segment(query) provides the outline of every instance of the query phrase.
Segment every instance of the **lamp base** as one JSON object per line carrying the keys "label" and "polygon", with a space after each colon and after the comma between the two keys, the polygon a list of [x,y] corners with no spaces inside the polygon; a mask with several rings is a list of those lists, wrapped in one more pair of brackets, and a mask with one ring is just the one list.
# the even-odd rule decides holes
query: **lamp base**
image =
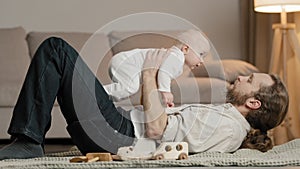
{"label": "lamp base", "polygon": [[279,24],[274,24],[272,25],[272,29],[288,29],[286,30],[291,29],[295,29],[296,28],[296,24],[292,23],[283,24],[277,23]]}
{"label": "lamp base", "polygon": [[300,125],[299,121],[300,109],[299,105],[300,99],[300,91],[296,79],[298,79],[300,72],[300,44],[295,30],[296,26],[292,23],[288,24],[273,24],[274,33],[271,60],[269,69],[269,73],[278,74],[283,80],[286,85],[289,92],[290,103],[288,112],[284,121],[282,124],[271,131],[271,136],[273,136],[273,141],[276,145],[284,143],[288,141],[296,138],[300,138]]}
{"label": "lamp base", "polygon": [[[280,68],[283,68],[283,79],[286,84],[286,69],[287,53],[287,49],[288,47],[292,48],[293,52],[298,56],[299,62],[300,60],[300,47],[299,42],[296,31],[295,32],[296,25],[293,23],[290,23],[286,24],[273,24],[272,27],[274,29],[274,33],[272,49],[271,60],[269,68],[269,72],[272,73],[279,74],[280,72]],[[282,62],[279,62],[281,58]]]}

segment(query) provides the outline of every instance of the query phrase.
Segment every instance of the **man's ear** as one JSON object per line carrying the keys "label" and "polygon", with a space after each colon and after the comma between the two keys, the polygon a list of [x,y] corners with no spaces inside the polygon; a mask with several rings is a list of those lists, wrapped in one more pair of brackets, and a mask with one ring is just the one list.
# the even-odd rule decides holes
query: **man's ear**
{"label": "man's ear", "polygon": [[246,106],[251,109],[255,109],[253,110],[257,109],[261,107],[261,101],[258,100],[252,97],[250,99],[249,97],[246,101]]}
{"label": "man's ear", "polygon": [[183,46],[182,44],[181,51],[185,54],[187,54],[189,50],[189,46],[188,46],[184,44]]}

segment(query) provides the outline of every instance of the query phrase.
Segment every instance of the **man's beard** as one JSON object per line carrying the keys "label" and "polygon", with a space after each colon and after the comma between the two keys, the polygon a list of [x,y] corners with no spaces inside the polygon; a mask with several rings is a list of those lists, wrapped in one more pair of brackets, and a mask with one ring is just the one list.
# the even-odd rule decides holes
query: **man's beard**
{"label": "man's beard", "polygon": [[247,99],[251,97],[251,94],[246,94],[242,95],[242,94],[236,91],[235,92],[235,88],[231,88],[229,89],[228,89],[226,97],[226,101],[227,103],[231,103],[231,104],[239,106],[244,104],[245,103]]}

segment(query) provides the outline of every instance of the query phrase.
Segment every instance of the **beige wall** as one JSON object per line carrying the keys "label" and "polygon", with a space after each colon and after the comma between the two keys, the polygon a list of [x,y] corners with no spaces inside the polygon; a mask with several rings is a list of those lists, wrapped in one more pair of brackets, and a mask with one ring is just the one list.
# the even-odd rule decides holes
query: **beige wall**
{"label": "beige wall", "polygon": [[[240,38],[239,13],[239,0],[150,0],[0,0],[0,27],[10,27],[22,25],[28,31],[70,31],[93,32],[97,30],[106,24],[118,18],[131,14],[143,12],[162,12],[171,14],[187,20],[199,28],[207,34],[219,53],[224,58],[233,58],[238,59],[242,57],[240,47],[241,42]],[[180,29],[185,28],[183,24],[170,23],[168,29]],[[149,20],[141,20],[141,24],[135,26],[138,29],[143,29]],[[124,23],[120,26],[123,30],[132,29],[128,24]],[[161,24],[150,25],[151,29],[161,29]],[[150,29],[148,23],[147,29]]]}

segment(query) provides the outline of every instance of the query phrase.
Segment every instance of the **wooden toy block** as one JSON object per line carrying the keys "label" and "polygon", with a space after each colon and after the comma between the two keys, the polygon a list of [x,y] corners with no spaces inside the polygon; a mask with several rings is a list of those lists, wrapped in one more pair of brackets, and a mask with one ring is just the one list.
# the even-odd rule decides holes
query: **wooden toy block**
{"label": "wooden toy block", "polygon": [[88,162],[105,161],[112,161],[113,159],[112,160],[112,155],[109,153],[87,153],[86,156],[81,156],[75,157],[71,159],[70,158],[70,162],[74,162],[72,163],[78,162],[76,163],[83,162]]}
{"label": "wooden toy block", "polygon": [[70,160],[71,163],[86,162],[88,162],[88,158],[85,156],[77,156],[79,157],[75,157],[71,159]]}
{"label": "wooden toy block", "polygon": [[97,160],[95,161],[111,161],[113,160],[111,154],[109,153],[87,153],[86,156],[88,159],[100,158]]}

